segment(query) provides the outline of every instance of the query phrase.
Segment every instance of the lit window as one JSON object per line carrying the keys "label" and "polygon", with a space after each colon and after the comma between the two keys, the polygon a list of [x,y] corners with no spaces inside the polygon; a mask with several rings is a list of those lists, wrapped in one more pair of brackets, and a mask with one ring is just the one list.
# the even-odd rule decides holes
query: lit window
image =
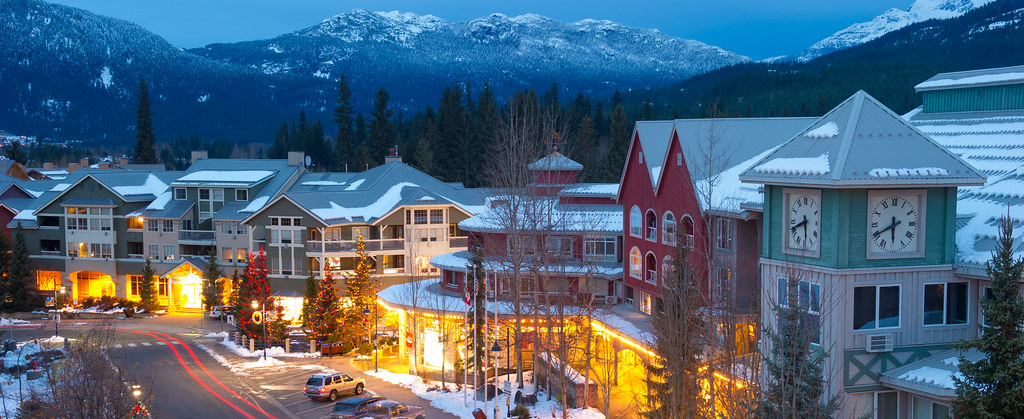
{"label": "lit window", "polygon": [[642,265],[640,250],[635,247],[630,250],[630,275],[636,278],[641,278]]}

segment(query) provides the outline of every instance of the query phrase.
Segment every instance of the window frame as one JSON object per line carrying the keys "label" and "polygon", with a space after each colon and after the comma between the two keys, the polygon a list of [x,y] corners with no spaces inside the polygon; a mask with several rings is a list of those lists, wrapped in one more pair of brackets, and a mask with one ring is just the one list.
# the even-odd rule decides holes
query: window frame
{"label": "window frame", "polygon": [[[903,284],[880,284],[876,285],[863,285],[854,287],[854,298],[856,298],[856,288],[874,288],[875,311],[873,324],[876,326],[872,328],[861,328],[859,329],[855,327],[857,308],[856,302],[854,302],[852,311],[853,319],[851,323],[854,332],[859,332],[879,330],[892,330],[902,328],[902,311],[904,307],[902,291]],[[897,300],[899,308],[896,326],[888,326],[882,327],[878,326],[880,321],[879,312],[881,305],[881,294],[879,289],[883,287],[897,287],[899,291]]]}
{"label": "window frame", "polygon": [[[965,326],[970,324],[970,303],[971,299],[970,294],[970,283],[967,281],[940,281],[938,282],[927,282],[922,284],[921,305],[921,322],[923,327]],[[937,285],[943,285],[943,296],[942,300],[943,308],[942,312],[943,316],[943,323],[926,323],[925,308],[925,300],[928,296],[926,291],[929,286],[934,286]],[[949,291],[949,284],[964,284],[964,295],[963,299],[964,309],[964,321],[960,323],[949,323],[950,306],[949,301],[950,296]]]}
{"label": "window frame", "polygon": [[185,188],[173,188],[174,200],[187,200],[187,189]]}
{"label": "window frame", "polygon": [[235,189],[235,201],[248,201],[248,189]]}
{"label": "window frame", "polygon": [[[643,257],[643,269],[642,273],[645,274],[643,279],[646,283],[653,284],[658,284],[658,272],[660,269],[660,264],[657,257],[653,251],[648,251]],[[654,260],[653,267],[648,266],[648,259]],[[653,271],[653,279],[652,281],[651,274]]]}
{"label": "window frame", "polygon": [[[644,234],[644,239],[653,242],[658,242],[658,222],[660,218],[655,210],[649,208],[645,213],[643,219],[643,227],[642,231]],[[651,223],[653,220],[653,226]]]}
{"label": "window frame", "polygon": [[631,236],[639,238],[642,237],[642,212],[638,206],[634,205],[630,210],[629,229],[629,233]]}
{"label": "window frame", "polygon": [[663,244],[675,246],[676,242],[676,236],[678,232],[678,224],[672,211],[668,210],[661,216],[662,242]]}
{"label": "window frame", "polygon": [[643,266],[643,256],[640,251],[639,248],[634,246],[629,253],[629,273],[631,277],[638,279],[642,279]]}

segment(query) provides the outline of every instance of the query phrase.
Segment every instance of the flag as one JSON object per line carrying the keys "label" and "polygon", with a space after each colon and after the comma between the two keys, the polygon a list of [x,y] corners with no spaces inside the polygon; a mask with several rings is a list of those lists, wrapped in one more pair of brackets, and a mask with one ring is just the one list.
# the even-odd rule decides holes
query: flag
{"label": "flag", "polygon": [[465,291],[464,296],[464,300],[467,306],[471,305],[472,300],[471,295],[471,286],[469,280],[469,276],[470,272],[467,268],[466,274],[464,276]]}

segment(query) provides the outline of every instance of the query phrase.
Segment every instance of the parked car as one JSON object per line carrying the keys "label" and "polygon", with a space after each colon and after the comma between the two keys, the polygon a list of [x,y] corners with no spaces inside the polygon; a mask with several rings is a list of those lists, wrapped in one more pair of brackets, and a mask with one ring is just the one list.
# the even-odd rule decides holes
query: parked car
{"label": "parked car", "polygon": [[313,399],[327,399],[334,401],[342,394],[352,393],[356,395],[362,394],[365,387],[365,381],[362,379],[357,379],[343,373],[322,373],[315,374],[309,378],[303,388],[304,394]]}
{"label": "parked car", "polygon": [[209,317],[213,318],[217,318],[223,320],[230,314],[234,307],[232,306],[213,306],[209,313]]}
{"label": "parked car", "polygon": [[424,409],[420,406],[412,405],[407,405],[398,401],[388,400],[382,400],[369,405],[365,414],[357,416],[354,418],[367,419],[425,419]]}
{"label": "parked car", "polygon": [[385,400],[385,397],[375,396],[362,396],[360,397],[355,397],[340,401],[335,404],[330,417],[332,419],[349,419],[362,414],[366,413],[367,407],[371,404],[378,401]]}

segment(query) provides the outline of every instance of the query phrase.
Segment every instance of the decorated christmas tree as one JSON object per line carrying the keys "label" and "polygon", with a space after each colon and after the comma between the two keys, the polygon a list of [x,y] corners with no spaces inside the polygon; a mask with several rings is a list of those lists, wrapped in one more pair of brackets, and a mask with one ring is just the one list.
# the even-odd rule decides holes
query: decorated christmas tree
{"label": "decorated christmas tree", "polygon": [[368,256],[363,236],[358,234],[356,244],[356,252],[358,256],[356,267],[353,273],[346,276],[347,294],[348,299],[351,304],[347,306],[344,316],[343,332],[345,336],[357,342],[363,337],[368,336],[373,308],[379,287],[372,277],[373,267]]}
{"label": "decorated christmas tree", "polygon": [[338,340],[340,332],[339,327],[340,305],[333,278],[329,273],[317,283],[316,297],[310,303],[306,324],[309,338],[321,342],[333,342]]}
{"label": "decorated christmas tree", "polygon": [[250,253],[248,266],[238,289],[238,330],[251,338],[264,339],[264,330],[263,321],[269,321],[265,330],[271,339],[283,337],[284,325],[280,315],[282,310],[276,303],[267,280],[267,273],[264,250],[260,248],[258,254]]}

